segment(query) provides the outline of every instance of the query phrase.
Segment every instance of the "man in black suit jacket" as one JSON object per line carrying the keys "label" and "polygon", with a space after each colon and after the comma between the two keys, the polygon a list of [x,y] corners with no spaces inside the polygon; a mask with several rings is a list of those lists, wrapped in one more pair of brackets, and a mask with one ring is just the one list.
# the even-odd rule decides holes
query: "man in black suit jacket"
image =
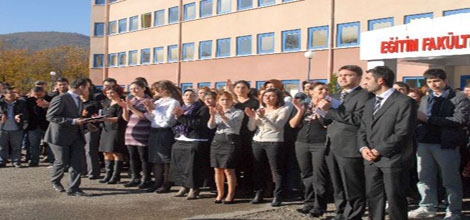
{"label": "man in black suit jacket", "polygon": [[413,137],[417,118],[417,109],[416,102],[410,98],[393,89],[394,74],[392,70],[384,66],[379,66],[370,70],[365,74],[363,83],[368,91],[374,93],[376,97],[368,101],[364,110],[360,129],[358,134],[359,148],[365,163],[366,191],[369,208],[370,219],[375,220],[383,220],[385,217],[385,203],[387,199],[389,206],[388,211],[390,219],[407,219],[407,202],[405,192],[405,183],[402,177],[407,168],[408,160],[410,160],[413,153]]}
{"label": "man in black suit jacket", "polygon": [[65,191],[60,182],[64,174],[64,171],[67,166],[70,166],[70,181],[67,190],[68,195],[75,196],[85,196],[86,194],[79,189],[80,183],[80,177],[84,170],[84,149],[85,141],[82,126],[86,121],[80,117],[83,107],[82,102],[79,97],[84,91],[89,89],[89,83],[84,79],[78,79],[71,84],[69,91],[53,98],[48,109],[46,117],[50,123],[44,138],[45,142],[49,144],[54,154],[55,158],[54,164],[52,170],[51,182],[55,190],[61,192]]}
{"label": "man in black suit jacket", "polygon": [[361,219],[366,207],[364,184],[365,186],[364,167],[361,155],[357,150],[357,132],[359,128],[365,103],[373,96],[359,86],[363,72],[360,66],[348,65],[340,68],[338,72],[338,83],[342,89],[340,93],[332,95],[332,97],[339,100],[343,103],[336,109],[330,108],[331,104],[325,100],[320,101],[319,106],[321,109],[327,112],[325,118],[333,121],[327,130],[328,144],[326,159],[333,185],[335,202],[337,215],[335,219]]}

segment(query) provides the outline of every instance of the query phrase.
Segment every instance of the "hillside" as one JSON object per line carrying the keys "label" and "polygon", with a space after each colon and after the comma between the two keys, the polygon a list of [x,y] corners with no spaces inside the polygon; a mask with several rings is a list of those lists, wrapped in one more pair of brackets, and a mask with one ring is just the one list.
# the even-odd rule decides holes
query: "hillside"
{"label": "hillside", "polygon": [[89,49],[89,36],[84,35],[76,33],[54,32],[23,32],[21,33],[16,33],[0,35],[0,44],[2,44],[4,49],[17,49],[38,50],[42,50],[42,49],[60,46],[76,46]]}

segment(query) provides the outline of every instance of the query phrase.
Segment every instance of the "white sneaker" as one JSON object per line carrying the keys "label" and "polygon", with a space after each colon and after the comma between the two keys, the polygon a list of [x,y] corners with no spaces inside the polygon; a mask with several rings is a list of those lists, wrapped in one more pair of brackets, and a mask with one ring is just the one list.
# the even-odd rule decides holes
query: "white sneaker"
{"label": "white sneaker", "polygon": [[446,213],[445,218],[444,216],[443,220],[461,220],[461,215],[458,214]]}
{"label": "white sneaker", "polygon": [[429,209],[424,207],[420,207],[420,208],[413,210],[409,212],[408,213],[408,218],[412,219],[419,218],[431,218],[436,216],[436,212],[434,211],[429,210]]}

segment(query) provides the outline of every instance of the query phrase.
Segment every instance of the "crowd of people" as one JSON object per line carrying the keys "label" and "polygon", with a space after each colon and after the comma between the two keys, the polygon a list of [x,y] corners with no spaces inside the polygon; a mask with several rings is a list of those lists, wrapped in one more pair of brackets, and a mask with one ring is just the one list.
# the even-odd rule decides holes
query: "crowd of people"
{"label": "crowd of people", "polygon": [[[100,90],[87,78],[77,79],[70,83],[66,78],[57,78],[53,91],[48,92],[46,81],[37,81],[29,93],[20,95],[13,86],[5,82],[0,84],[0,167],[6,167],[10,160],[14,167],[22,167],[25,160],[29,167],[37,167],[43,154],[43,162],[50,162],[52,188],[72,196],[90,196],[80,189],[81,178],[86,177],[104,184],[122,184],[126,187],[135,187],[149,192],[170,193],[173,186],[181,186],[174,197],[185,197],[189,200],[198,199],[202,188],[207,187],[217,192],[213,203],[233,204],[238,194],[253,194],[252,204],[264,203],[266,197],[272,197],[271,206],[278,207],[291,194],[302,190],[304,206],[296,211],[315,217],[323,216],[331,199],[334,199],[336,219],[362,219],[367,205],[370,219],[384,219],[387,212],[391,219],[426,218],[434,217],[438,208],[445,204],[446,212],[445,220],[461,219],[464,187],[461,182],[470,176],[470,166],[468,154],[468,128],[470,113],[470,86],[462,92],[454,90],[448,85],[446,71],[439,69],[429,69],[423,74],[426,84],[426,88],[410,88],[405,82],[395,82],[395,73],[383,65],[364,72],[359,66],[349,65],[340,68],[337,73],[339,92],[333,94],[325,83],[305,80],[302,84],[303,91],[292,95],[285,90],[281,81],[274,79],[266,81],[260,90],[252,89],[247,81],[227,82],[225,88],[218,91],[207,87],[182,91],[172,81],[162,80],[149,85],[145,78],[138,77],[131,83],[127,92],[112,78],[105,79]],[[71,178],[66,188],[60,182],[67,170]],[[128,168],[129,181],[120,181],[124,168]],[[408,203],[419,202],[419,208],[408,212]],[[22,160],[22,148],[26,156]]]}

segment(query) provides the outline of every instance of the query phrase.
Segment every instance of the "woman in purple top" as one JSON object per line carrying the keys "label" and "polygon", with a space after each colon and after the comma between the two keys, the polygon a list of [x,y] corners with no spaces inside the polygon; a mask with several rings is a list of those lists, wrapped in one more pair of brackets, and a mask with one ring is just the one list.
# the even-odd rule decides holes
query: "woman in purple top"
{"label": "woman in purple top", "polygon": [[[145,84],[140,81],[136,81],[130,84],[130,91],[133,96],[127,100],[128,111],[123,111],[123,118],[128,122],[125,134],[125,144],[127,147],[129,154],[129,161],[131,172],[131,181],[123,186],[132,187],[138,186],[141,190],[150,186],[150,174],[147,161],[148,155],[148,150],[147,148],[151,122],[145,118],[146,109],[144,105],[145,101],[153,101],[149,96],[145,94]],[[142,182],[140,179],[140,174],[137,165],[137,161],[140,159],[143,175]]]}

